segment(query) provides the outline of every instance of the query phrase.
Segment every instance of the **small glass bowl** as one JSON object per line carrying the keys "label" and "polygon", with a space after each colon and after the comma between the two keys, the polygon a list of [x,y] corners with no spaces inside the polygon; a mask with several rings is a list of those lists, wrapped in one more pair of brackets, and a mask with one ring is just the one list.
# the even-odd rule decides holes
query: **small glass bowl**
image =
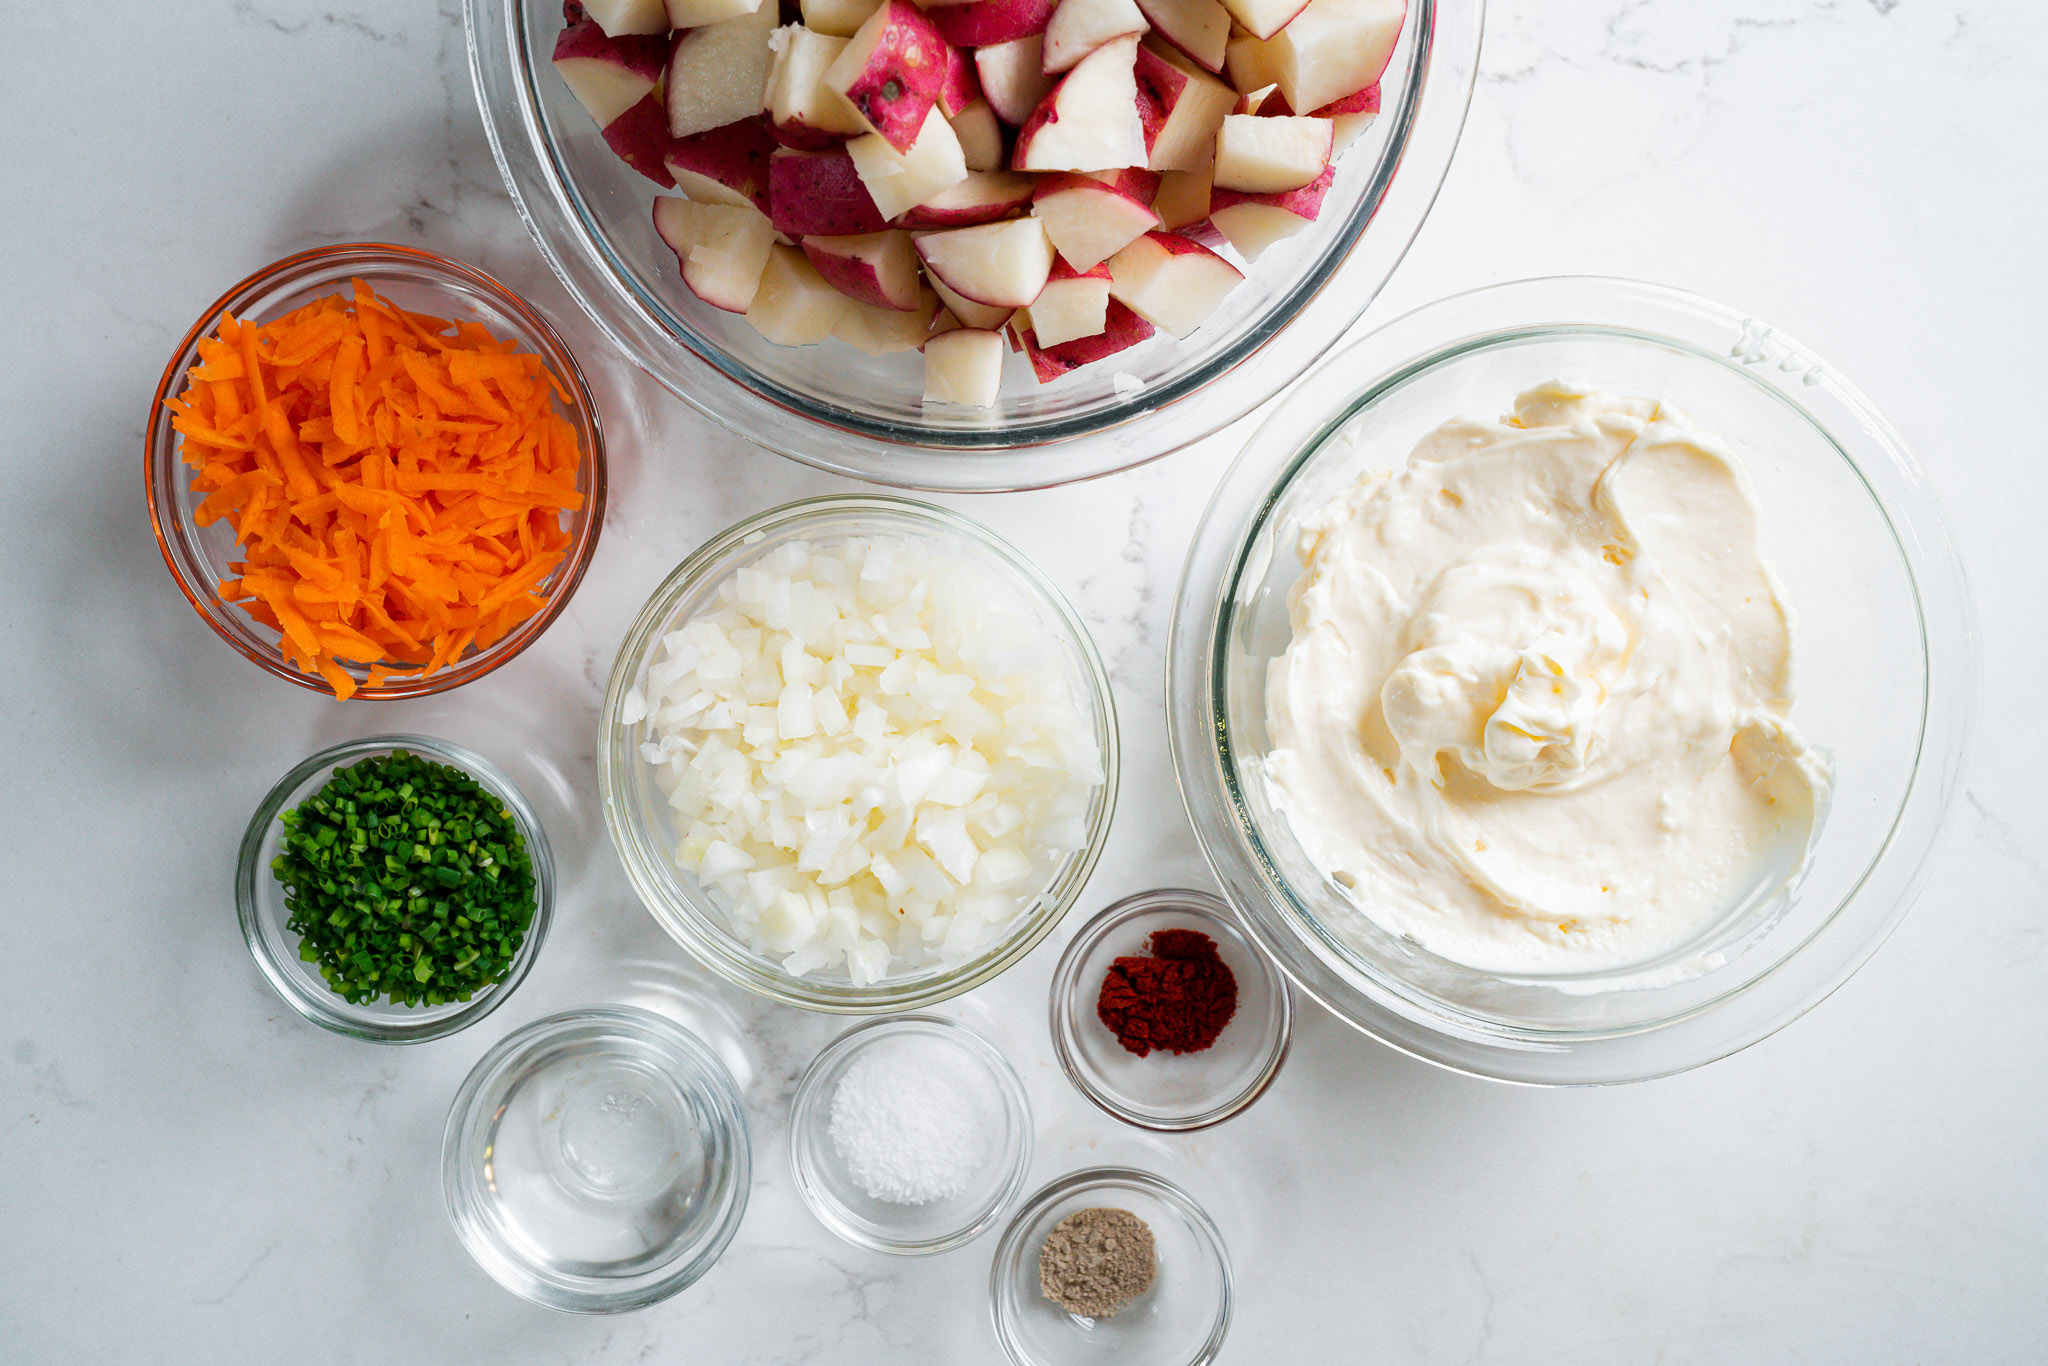
{"label": "small glass bowl", "polygon": [[465,0],[465,23],[479,111],[501,174],[541,251],[573,295],[620,351],[683,401],[734,432],[793,460],[886,485],[962,492],[1044,487],[1103,475],[1167,454],[1226,426],[1270,398],[1339,340],[1393,272],[1432,206],[1458,143],[1478,66],[1484,15],[1481,0],[1410,0],[1402,36],[1380,81],[1380,116],[1336,162],[1336,177],[1317,221],[1250,264],[1246,281],[1186,340],[1157,337],[1052,384],[1035,385],[1020,357],[1008,357],[1003,395],[994,409],[924,407],[918,355],[871,357],[839,341],[788,348],[766,342],[743,317],[712,308],[681,285],[673,254],[649,226],[656,186],[618,157],[548,62],[563,21],[559,0]]}
{"label": "small glass bowl", "polygon": [[279,632],[261,624],[217,593],[240,556],[240,545],[226,518],[201,529],[194,516],[206,496],[193,490],[168,401],[181,393],[201,340],[214,335],[221,313],[264,322],[335,292],[349,292],[351,278],[360,278],[402,308],[454,320],[475,322],[543,359],[571,397],[557,408],[575,429],[584,456],[576,483],[585,503],[567,520],[572,539],[561,564],[539,584],[547,605],[484,650],[470,650],[432,675],[397,678],[369,687],[367,664],[341,664],[360,685],[353,696],[367,700],[412,698],[441,693],[477,679],[514,657],[540,636],[567,605],[588,566],[603,523],[606,489],[605,449],[595,404],[577,361],[541,312],[484,272],[429,251],[377,242],[318,247],[280,260],[235,285],[205,310],[177,348],[156,390],[146,431],[144,469],[150,518],[164,559],[181,591],[214,632],[242,655],[286,681],[332,696],[333,688],[320,675],[303,673],[282,657]]}
{"label": "small glass bowl", "polygon": [[[1043,940],[1078,897],[1102,851],[1114,810],[1118,778],[1118,736],[1111,686],[1089,631],[1057,588],[1015,549],[973,521],[941,508],[888,495],[847,495],[800,500],[756,515],[715,536],[684,560],[653,593],[625,637],[612,672],[600,716],[599,769],[606,825],[630,880],[657,922],[703,964],[735,984],[778,1002],[825,1012],[874,1015],[928,1007],[996,977]],[[712,603],[721,584],[740,567],[762,560],[792,540],[828,545],[875,534],[936,541],[969,560],[1035,608],[1042,624],[1062,644],[1068,687],[1092,730],[1103,776],[1088,813],[1086,844],[1066,856],[1001,937],[967,962],[900,969],[870,985],[854,985],[843,968],[798,977],[730,932],[726,914],[701,885],[674,863],[677,835],[668,802],[641,750],[650,722],[621,723],[628,693],[645,687],[665,635]]]}
{"label": "small glass bowl", "polygon": [[[868,1022],[851,1029],[821,1051],[803,1074],[792,1102],[790,1126],[791,1166],[799,1192],[823,1225],[851,1244],[894,1255],[926,1255],[959,1247],[984,1233],[1021,1191],[1032,1153],[1032,1118],[1023,1085],[1012,1066],[984,1036],[958,1021],[934,1015],[909,1015]],[[875,1199],[859,1186],[835,1148],[830,1135],[832,1109],[839,1082],[856,1059],[872,1050],[908,1038],[933,1039],[951,1048],[989,1081],[997,1144],[987,1164],[963,1193],[918,1206]]]}
{"label": "small glass bowl", "polygon": [[[423,1042],[457,1032],[494,1011],[519,985],[532,967],[552,921],[555,866],[537,813],[504,773],[477,754],[453,743],[422,735],[388,734],[344,742],[310,756],[285,775],[260,801],[241,842],[236,873],[236,901],[243,934],[256,965],[284,1001],[311,1022],[338,1033],[373,1042],[399,1044]],[[468,999],[429,1006],[403,1006],[383,1000],[352,1005],[330,989],[315,965],[299,959],[299,937],[288,928],[286,894],[270,868],[283,843],[280,816],[322,788],[340,766],[401,750],[463,770],[506,806],[525,842],[534,873],[535,910],[524,940],[504,978]]]}
{"label": "small glass bowl", "polygon": [[[1192,542],[1169,633],[1169,733],[1178,783],[1204,853],[1251,936],[1302,989],[1352,1025],[1420,1059],[1479,1076],[1542,1085],[1608,1084],[1670,1074],[1722,1057],[1767,1036],[1824,998],[1870,957],[1910,904],[1959,795],[1973,714],[1973,621],[1960,561],[1928,483],[1898,435],[1868,400],[1806,348],[1747,313],[1663,286],[1616,279],[1559,278],[1512,282],[1442,299],[1386,324],[1331,358],[1255,435],[1221,482]],[[1381,930],[1308,856],[1265,782],[1267,671],[1291,640],[1289,594],[1304,571],[1295,533],[1302,518],[1370,471],[1399,466],[1420,437],[1448,418],[1502,413],[1522,389],[1560,378],[1675,404],[1740,453],[1758,498],[1761,545],[1797,613],[1795,726],[1833,763],[1832,800],[1801,876],[1759,893],[1656,961],[1568,973],[1486,973]]]}
{"label": "small glass bowl", "polygon": [[[1005,1232],[995,1254],[990,1277],[991,1310],[997,1339],[1014,1366],[1201,1366],[1217,1357],[1229,1323],[1234,1292],[1230,1263],[1217,1226],[1188,1194],[1164,1178],[1134,1169],[1103,1167],[1075,1171],[1043,1187],[1022,1207]],[[1092,1206],[1130,1210],[1150,1227],[1155,1239],[1157,1275],[1150,1289],[1112,1317],[1095,1321],[1070,1314],[1041,1292],[1039,1250],[1061,1219]]]}
{"label": "small glass bowl", "polygon": [[[1050,989],[1051,1032],[1055,1054],[1069,1079],[1093,1103],[1124,1123],[1155,1131],[1187,1131],[1215,1125],[1245,1110],[1268,1089],[1285,1060],[1291,1039],[1293,1004],[1286,978],[1244,934],[1226,903],[1208,893],[1186,889],[1162,889],[1135,894],[1108,907],[1078,933],[1060,958]],[[1238,992],[1236,1011],[1208,1050],[1180,1055],[1156,1050],[1142,1059],[1124,1048],[1097,1015],[1096,1004],[1105,975],[1115,957],[1145,953],[1152,933],[1169,928],[1192,928],[1210,936],[1235,979]]]}
{"label": "small glass bowl", "polygon": [[749,1129],[738,1087],[728,1069],[696,1035],[660,1015],[631,1006],[603,1005],[553,1014],[514,1031],[483,1056],[456,1093],[443,1138],[443,1194],[459,1238],[478,1263],[506,1289],[544,1307],[574,1313],[622,1313],[660,1302],[692,1284],[714,1264],[736,1233],[748,1201],[752,1168]]}

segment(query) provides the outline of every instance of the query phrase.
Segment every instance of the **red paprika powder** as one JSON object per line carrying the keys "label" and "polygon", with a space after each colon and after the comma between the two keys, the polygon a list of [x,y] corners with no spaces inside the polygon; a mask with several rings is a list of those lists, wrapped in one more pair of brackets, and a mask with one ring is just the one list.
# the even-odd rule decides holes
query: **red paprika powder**
{"label": "red paprika powder", "polygon": [[1203,1051],[1212,1045],[1235,1011],[1238,991],[1233,972],[1219,957],[1215,942],[1207,935],[1191,929],[1164,929],[1151,934],[1146,956],[1118,956],[1106,973],[1097,1004],[1097,1015],[1125,1049],[1142,1058],[1155,1049],[1181,1054]]}

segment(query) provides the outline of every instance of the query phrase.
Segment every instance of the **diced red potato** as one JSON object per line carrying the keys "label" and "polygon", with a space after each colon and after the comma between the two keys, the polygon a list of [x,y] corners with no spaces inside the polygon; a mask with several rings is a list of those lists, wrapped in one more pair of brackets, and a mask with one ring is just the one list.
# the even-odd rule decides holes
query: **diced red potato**
{"label": "diced red potato", "polygon": [[924,343],[925,372],[924,401],[928,404],[949,404],[978,407],[992,407],[999,398],[1004,345],[997,331],[960,328],[930,336]]}
{"label": "diced red potato", "polygon": [[907,311],[919,308],[923,276],[908,231],[889,230],[850,236],[813,236],[804,238],[800,246],[824,280],[850,298],[873,305]]}
{"label": "diced red potato", "polygon": [[879,231],[887,227],[887,220],[870,195],[847,149],[807,153],[783,149],[769,157],[769,212],[774,228],[795,238],[814,235],[840,236]]}
{"label": "diced red potato", "polygon": [[1146,165],[1147,158],[1133,72],[1139,39],[1129,35],[1103,44],[1077,64],[1044,99],[1019,132],[1012,158],[1013,169],[1024,171],[1094,171]]}
{"label": "diced red potato", "polygon": [[904,212],[897,221],[901,226],[913,228],[946,228],[971,226],[1017,216],[1028,208],[1035,185],[1035,177],[1002,171],[986,172],[970,171],[965,177]]}
{"label": "diced red potato", "polygon": [[1049,383],[1075,369],[1098,361],[1136,345],[1154,335],[1155,326],[1112,296],[1108,305],[1105,328],[1101,333],[1050,346],[1040,346],[1029,329],[1023,332],[1020,341],[1039,383]]}
{"label": "diced red potato", "polygon": [[1197,242],[1180,235],[1152,232],[1128,245],[1109,260],[1113,295],[1139,315],[1178,338],[1187,336],[1214,311],[1224,298],[1244,277],[1224,258]]}
{"label": "diced red potato", "polygon": [[1063,260],[1076,270],[1086,273],[1136,239],[1159,226],[1159,219],[1147,201],[1089,176],[1069,173],[1040,176],[1033,191],[1032,211]]}
{"label": "diced red potato", "polygon": [[985,330],[999,330],[1016,313],[1015,309],[977,303],[955,293],[941,280],[934,276],[928,276],[927,280],[947,310],[964,326]]}
{"label": "diced red potato", "polygon": [[753,300],[746,313],[747,321],[767,340],[778,345],[797,346],[818,343],[833,335],[834,327],[853,302],[825,281],[803,252],[796,247],[776,244],[772,249]]}
{"label": "diced red potato", "polygon": [[968,177],[962,146],[945,117],[928,115],[909,151],[899,151],[880,135],[870,134],[853,140],[846,146],[856,169],[875,205],[885,219],[894,219]]}
{"label": "diced red potato", "polygon": [[882,356],[919,349],[927,338],[938,309],[938,299],[934,292],[925,290],[916,310],[907,311],[881,307],[847,299],[846,310],[833,325],[832,335],[873,356]]}
{"label": "diced red potato", "polygon": [[1334,152],[1341,152],[1376,120],[1381,107],[1380,85],[1376,82],[1365,89],[1339,99],[1312,112],[1318,117],[1330,118],[1333,124]]}
{"label": "diced red potato", "polygon": [[728,312],[747,313],[758,290],[774,242],[774,230],[765,216],[750,205],[702,204],[678,197],[662,196],[654,201],[653,218],[656,231],[677,255],[685,284],[706,303]]}
{"label": "diced red potato", "polygon": [[670,135],[681,138],[754,116],[762,111],[772,55],[770,36],[776,28],[777,6],[767,0],[756,11],[682,32],[676,39],[665,80]]}
{"label": "diced red potato", "polygon": [[1211,73],[1220,73],[1223,69],[1231,23],[1229,12],[1216,0],[1137,0],[1138,6],[1153,31],[1177,50]]}
{"label": "diced red potato", "polygon": [[1227,45],[1224,75],[1231,86],[1243,95],[1277,86],[1280,67],[1280,53],[1274,45],[1247,34],[1239,34],[1230,38]]}
{"label": "diced red potato", "polygon": [[1212,199],[1207,221],[1247,260],[1253,260],[1271,244],[1300,231],[1315,219],[1334,179],[1334,168],[1328,168],[1310,185],[1275,193],[1252,194],[1231,190],[1217,190]]}
{"label": "diced red potato", "polygon": [[1226,61],[1234,85],[1243,91],[1270,82],[1277,83],[1291,110],[1315,110],[1377,83],[1395,50],[1405,18],[1406,0],[1313,0],[1283,28],[1262,42],[1257,38],[1233,40]]}
{"label": "diced red potato", "polygon": [[1315,219],[1335,178],[1330,158],[1379,112],[1378,80],[1398,42],[1407,0],[799,0],[806,23],[777,31],[778,0],[593,0],[557,40],[557,70],[619,155],[654,180],[691,196],[656,202],[656,229],[676,252],[686,284],[710,305],[745,315],[770,342],[801,346],[834,335],[878,357],[925,346],[930,402],[987,405],[998,400],[1003,336],[1027,354],[1041,383],[1134,345],[1158,329],[1184,337],[1211,316],[1243,274],[1204,243],[1229,244],[1247,260]]}
{"label": "diced red potato", "polygon": [[851,38],[880,5],[882,0],[801,0],[800,10],[805,27],[824,35]]}
{"label": "diced red potato", "polygon": [[978,226],[915,235],[913,244],[929,275],[965,300],[995,308],[1021,308],[1031,303],[1045,287],[1056,254],[1041,222],[1031,217]]}
{"label": "diced red potato", "polygon": [[937,104],[950,70],[950,47],[918,6],[907,0],[888,0],[865,21],[823,75],[825,84],[845,97],[868,128],[900,152],[908,152],[917,140],[929,111]]}
{"label": "diced red potato", "polygon": [[1089,54],[1107,42],[1126,35],[1141,35],[1147,31],[1148,25],[1135,0],[1061,0],[1047,24],[1044,34],[1043,63],[1045,72],[1052,74],[1070,70]]}
{"label": "diced red potato", "polygon": [[1143,167],[1127,167],[1112,170],[1081,172],[1089,177],[1135,198],[1149,202],[1157,192],[1162,174]]}
{"label": "diced red potato", "polygon": [[981,50],[1045,32],[1059,0],[980,0],[976,3],[935,8],[927,11],[935,26],[948,41],[956,46]]}
{"label": "diced red potato", "polygon": [[1289,24],[1306,6],[1307,0],[1221,0],[1232,18],[1255,38],[1266,40]]}
{"label": "diced red potato", "polygon": [[1212,196],[1211,168],[1206,167],[1196,171],[1169,171],[1162,175],[1159,188],[1153,199],[1153,209],[1160,219],[1160,227],[1167,231],[1177,231],[1205,220],[1210,212]]}
{"label": "diced red potato", "polygon": [[1193,70],[1149,45],[1138,48],[1133,69],[1140,119],[1145,132],[1149,168],[1156,171],[1192,171],[1208,164],[1214,156],[1218,130],[1237,104],[1237,92],[1199,70]]}
{"label": "diced red potato", "polygon": [[587,19],[564,29],[551,56],[554,69],[601,130],[652,92],[666,68],[669,46],[663,34],[610,36],[596,22]]}
{"label": "diced red potato", "polygon": [[1017,39],[976,49],[973,56],[983,95],[1002,121],[1013,127],[1019,127],[1027,120],[1056,82],[1042,70],[1042,35],[1028,35]]}
{"label": "diced red potato", "polygon": [[601,135],[614,154],[662,188],[674,188],[675,182],[665,166],[665,157],[673,141],[669,133],[667,109],[656,94],[650,93],[602,128]]}
{"label": "diced red potato", "polygon": [[1106,329],[1111,280],[1107,266],[1099,265],[1086,273],[1076,272],[1063,260],[1056,262],[1044,288],[1029,309],[1030,326],[1040,346],[1054,346],[1083,337],[1099,335]]}
{"label": "diced red potato", "polygon": [[1006,156],[1002,125],[986,100],[976,99],[948,118],[960,143],[965,164],[970,172],[994,172],[1002,169]]}
{"label": "diced red potato", "polygon": [[770,211],[770,158],[778,145],[759,116],[688,137],[668,140],[663,161],[675,187],[695,201],[755,207],[765,214]]}
{"label": "diced red potato", "polygon": [[776,7],[772,0],[665,0],[668,21],[667,28],[671,30],[690,29],[753,13],[765,6],[773,11]]}
{"label": "diced red potato", "polygon": [[1225,118],[1216,138],[1213,183],[1217,189],[1259,193],[1276,193],[1309,185],[1325,171],[1333,151],[1333,124],[1327,119],[1303,116],[1275,117],[1232,115]]}
{"label": "diced red potato", "polygon": [[823,83],[823,72],[847,45],[847,39],[815,33],[799,24],[778,28],[769,38],[773,57],[763,100],[775,140],[783,145],[810,151],[834,146],[866,131],[864,123],[842,96]]}
{"label": "diced red potato", "polygon": [[582,0],[585,16],[598,24],[606,34],[615,37],[666,34],[671,27],[663,0]]}
{"label": "diced red potato", "polygon": [[971,55],[950,45],[946,50],[946,72],[939,91],[938,106],[947,117],[951,118],[982,97],[977,71]]}

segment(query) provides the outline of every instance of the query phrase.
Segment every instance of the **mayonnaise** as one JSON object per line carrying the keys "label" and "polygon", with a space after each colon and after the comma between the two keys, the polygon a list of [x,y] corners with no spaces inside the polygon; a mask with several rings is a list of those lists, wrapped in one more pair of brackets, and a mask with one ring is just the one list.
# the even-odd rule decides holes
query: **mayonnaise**
{"label": "mayonnaise", "polygon": [[1556,382],[1521,394],[1507,420],[1449,422],[1423,438],[1402,470],[1370,474],[1302,525],[1300,544],[1307,571],[1291,596],[1292,643],[1268,668],[1269,788],[1306,853],[1380,927],[1444,957],[1491,972],[1594,972],[1643,961],[1681,945],[1746,900],[1784,882],[1802,865],[1826,800],[1827,766],[1790,727],[1792,615],[1758,545],[1757,505],[1744,469],[1723,442],[1661,404]]}

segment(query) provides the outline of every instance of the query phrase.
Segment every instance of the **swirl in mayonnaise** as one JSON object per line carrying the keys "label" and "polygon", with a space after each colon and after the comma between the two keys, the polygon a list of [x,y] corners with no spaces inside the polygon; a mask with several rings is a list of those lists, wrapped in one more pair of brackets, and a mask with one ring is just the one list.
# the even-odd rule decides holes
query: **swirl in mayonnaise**
{"label": "swirl in mayonnaise", "polygon": [[1723,443],[1668,406],[1557,382],[1523,393],[1504,421],[1451,421],[1424,437],[1402,469],[1368,475],[1301,526],[1305,573],[1291,596],[1292,643],[1268,668],[1266,778],[1304,851],[1380,928],[1468,966],[1503,972],[1592,972],[1644,961],[1678,946],[1804,863],[1827,798],[1828,768],[1791,727],[1792,614],[1759,545],[1757,505],[1743,466]]}

